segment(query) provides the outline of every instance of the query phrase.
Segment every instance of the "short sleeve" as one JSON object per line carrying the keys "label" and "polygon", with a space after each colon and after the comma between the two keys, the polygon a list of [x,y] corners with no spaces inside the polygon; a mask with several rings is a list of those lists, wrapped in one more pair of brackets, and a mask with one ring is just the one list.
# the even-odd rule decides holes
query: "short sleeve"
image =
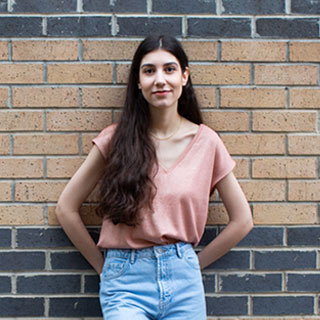
{"label": "short sleeve", "polygon": [[234,169],[235,165],[235,162],[231,157],[224,144],[220,138],[216,133],[215,136],[215,149],[213,170],[212,175],[211,188],[211,192],[212,192],[216,184]]}
{"label": "short sleeve", "polygon": [[96,145],[103,156],[106,160],[107,154],[107,150],[112,137],[116,127],[116,125],[114,124],[107,127],[100,132],[99,135],[92,140],[92,143]]}

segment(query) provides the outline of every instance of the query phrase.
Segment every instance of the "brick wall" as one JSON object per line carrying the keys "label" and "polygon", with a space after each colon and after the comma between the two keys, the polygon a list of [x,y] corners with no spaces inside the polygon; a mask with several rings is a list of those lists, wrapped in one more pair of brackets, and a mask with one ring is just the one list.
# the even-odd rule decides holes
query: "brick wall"
{"label": "brick wall", "polygon": [[[97,299],[98,279],[90,267],[72,246],[58,225],[54,212],[56,201],[67,181],[83,161],[91,145],[91,139],[103,128],[116,119],[121,107],[130,59],[139,41],[150,32],[158,31],[170,33],[181,39],[191,61],[191,71],[206,123],[218,131],[237,164],[235,172],[250,202],[256,227],[235,249],[205,270],[203,274],[210,319],[261,319],[306,318],[319,320],[320,252],[319,201],[320,197],[319,166],[320,145],[319,126],[320,91],[319,72],[320,53],[319,26],[320,2],[311,0],[273,0],[265,1],[243,0],[161,0],[110,1],[94,0],[0,0],[0,318],[58,318],[91,319],[101,316]],[[200,246],[205,245],[218,233],[227,221],[225,210],[215,194],[210,204],[207,228]],[[95,197],[91,196],[81,213],[93,237],[97,240],[100,220],[94,214]]]}

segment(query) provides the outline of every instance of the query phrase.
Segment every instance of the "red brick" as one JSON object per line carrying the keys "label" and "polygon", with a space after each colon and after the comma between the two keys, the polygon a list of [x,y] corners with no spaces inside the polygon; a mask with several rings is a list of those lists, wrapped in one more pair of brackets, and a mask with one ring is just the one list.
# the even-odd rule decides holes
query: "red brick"
{"label": "red brick", "polygon": [[315,131],[316,127],[316,112],[309,112],[287,111],[256,111],[253,115],[253,131],[262,131],[285,132],[311,132]]}
{"label": "red brick", "polygon": [[308,42],[305,41],[301,42],[291,42],[289,47],[290,53],[290,61],[311,62],[320,62],[320,43],[318,42]]}
{"label": "red brick", "polygon": [[233,171],[235,176],[239,179],[241,178],[246,179],[244,178],[249,178],[249,161],[248,159],[238,158],[234,158],[236,165]]}
{"label": "red brick", "polygon": [[9,135],[0,135],[0,154],[4,155],[8,155],[10,152],[10,140]]}
{"label": "red brick", "polygon": [[83,59],[86,60],[132,60],[133,56],[138,45],[140,41],[122,40],[106,40],[108,41],[100,40],[83,40]]}
{"label": "red brick", "polygon": [[120,108],[124,106],[124,102],[126,93],[126,88],[112,87],[105,88],[101,88],[84,87],[82,90],[82,101],[83,107],[100,107],[104,108],[107,107]]}
{"label": "red brick", "polygon": [[205,88],[207,87],[199,88],[199,87],[195,89],[196,97],[197,95],[198,102],[201,108],[216,108],[217,105],[216,100],[216,88]]}
{"label": "red brick", "polygon": [[57,201],[67,182],[55,181],[22,181],[16,183],[15,190],[15,201],[32,202],[46,202],[51,201],[49,202]]}
{"label": "red brick", "polygon": [[44,121],[42,112],[21,111],[17,112],[13,111],[0,111],[0,131],[39,131],[43,130]]}
{"label": "red brick", "polygon": [[7,201],[11,201],[11,183],[9,182],[0,182],[0,202]]}
{"label": "red brick", "polygon": [[290,108],[295,108],[308,109],[306,108],[315,109],[319,109],[320,107],[320,89],[318,88],[290,88]]}
{"label": "red brick", "polygon": [[222,61],[279,61],[286,61],[286,42],[266,41],[222,41],[222,50],[221,57]]}
{"label": "red brick", "polygon": [[47,177],[50,178],[71,178],[76,171],[84,161],[84,158],[74,157],[72,158],[48,158],[47,161]]}
{"label": "red brick", "polygon": [[0,88],[0,107],[7,107],[8,105],[8,90],[5,88]]}
{"label": "red brick", "polygon": [[0,79],[0,83],[7,84],[39,84],[43,83],[43,65],[39,64],[24,64],[0,64],[0,72],[1,76]]}
{"label": "red brick", "polygon": [[320,136],[318,135],[290,135],[288,138],[288,146],[289,154],[300,155],[320,155]]}
{"label": "red brick", "polygon": [[48,83],[68,83],[72,84],[77,83],[112,83],[112,64],[83,63],[81,64],[77,63],[73,64],[52,64],[48,65]]}
{"label": "red brick", "polygon": [[40,61],[53,60],[78,60],[78,45],[77,41],[73,40],[72,41],[66,40],[16,40],[12,42],[12,60],[36,60]]}
{"label": "red brick", "polygon": [[192,64],[190,67],[191,76],[192,78],[193,84],[210,85],[219,85],[242,84],[250,84],[250,65],[245,64],[241,65],[237,64]]}
{"label": "red brick", "polygon": [[317,205],[309,204],[254,204],[253,207],[254,224],[271,225],[275,225],[277,224],[282,225],[291,224],[295,225],[298,224],[314,224],[319,223],[319,219],[317,213]]}
{"label": "red brick", "polygon": [[[85,206],[81,207],[80,212],[80,214],[81,218],[85,225],[100,225],[102,220],[101,219],[101,218],[96,215],[95,211],[96,207],[92,205],[87,206],[86,204]],[[51,206],[48,209],[48,221],[49,225],[59,225],[59,223],[55,214],[55,207]]]}
{"label": "red brick", "polygon": [[263,85],[318,85],[318,67],[314,65],[255,65],[255,83]]}
{"label": "red brick", "polygon": [[19,225],[43,225],[44,223],[43,209],[41,206],[33,205],[5,205],[0,205],[0,225],[10,225],[14,226]]}
{"label": "red brick", "polygon": [[112,113],[109,111],[55,111],[51,111],[47,113],[47,131],[94,131],[101,130],[112,123]]}
{"label": "red brick", "polygon": [[290,158],[284,157],[282,158],[273,158],[257,159],[253,160],[252,176],[255,178],[317,178],[317,163],[316,158]]}
{"label": "red brick", "polygon": [[6,41],[0,41],[0,60],[8,60],[9,58],[8,42]]}
{"label": "red brick", "polygon": [[36,135],[18,135],[14,136],[13,141],[13,154],[43,154],[45,155],[50,154],[78,154],[79,150],[78,143],[78,135],[72,134],[60,134],[56,135],[42,134],[38,134]]}
{"label": "red brick", "polygon": [[266,135],[258,134],[247,134],[243,135],[239,134],[231,135],[222,135],[221,137],[227,148],[230,153],[234,155],[249,154],[247,155],[268,154],[285,154],[285,136],[276,134],[264,134]]}
{"label": "red brick", "polygon": [[186,40],[181,42],[184,49],[188,57],[189,61],[217,61],[218,59],[218,45],[217,41],[194,41]]}
{"label": "red brick", "polygon": [[221,88],[221,103],[220,101],[221,107],[228,108],[284,108],[285,104],[285,90],[280,88]]}
{"label": "red brick", "polygon": [[128,78],[131,65],[130,63],[122,63],[116,65],[116,83],[121,84],[127,84],[128,82]]}
{"label": "red brick", "polygon": [[282,181],[274,180],[276,181],[268,180],[253,180],[249,181],[240,181],[240,184],[245,194],[248,201],[285,201],[286,191],[286,182]]}
{"label": "red brick", "polygon": [[48,87],[17,87],[12,89],[12,101],[13,107],[38,107],[42,108],[51,107],[77,107],[79,104],[79,97],[78,88]]}
{"label": "red brick", "polygon": [[295,181],[289,181],[288,196],[289,201],[320,201],[320,181],[307,181],[297,180]]}
{"label": "red brick", "polygon": [[249,127],[249,118],[248,113],[244,112],[230,112],[212,111],[207,112],[202,112],[203,119],[206,124],[213,129],[217,131],[248,131]]}
{"label": "red brick", "polygon": [[97,133],[93,133],[95,134],[83,134],[82,137],[82,153],[84,154],[88,154],[92,147],[93,147],[92,140],[94,138],[99,134]]}
{"label": "red brick", "polygon": [[38,158],[0,158],[0,178],[43,178],[43,160]]}

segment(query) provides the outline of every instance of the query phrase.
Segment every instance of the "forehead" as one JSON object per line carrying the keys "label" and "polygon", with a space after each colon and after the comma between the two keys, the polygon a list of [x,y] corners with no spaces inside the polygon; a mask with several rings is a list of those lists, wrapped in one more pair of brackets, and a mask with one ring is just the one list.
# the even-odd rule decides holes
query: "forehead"
{"label": "forehead", "polygon": [[152,51],[145,55],[141,61],[141,66],[145,64],[160,65],[161,65],[173,62],[178,63],[176,64],[180,65],[179,61],[177,59],[174,55],[167,51],[162,49],[158,49],[153,51]]}

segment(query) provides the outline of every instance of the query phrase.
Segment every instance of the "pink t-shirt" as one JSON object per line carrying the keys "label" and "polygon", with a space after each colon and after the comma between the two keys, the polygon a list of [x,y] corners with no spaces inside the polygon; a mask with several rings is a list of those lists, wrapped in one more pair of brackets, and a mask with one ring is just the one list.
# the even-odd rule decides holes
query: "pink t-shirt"
{"label": "pink t-shirt", "polygon": [[[150,211],[142,212],[143,216],[142,222],[138,226],[133,227],[122,224],[114,225],[109,219],[104,219],[98,245],[102,248],[130,248],[137,249],[157,245],[171,244],[180,241],[190,243],[194,246],[198,244],[203,234],[207,218],[209,198],[215,184],[233,170],[235,164],[218,135],[211,129],[202,123],[188,146],[171,168],[166,169],[159,164],[159,169],[154,179],[157,191],[153,204],[154,213],[150,213]],[[104,129],[93,141],[97,146],[104,157],[106,157],[107,147],[115,128],[114,124]]]}

